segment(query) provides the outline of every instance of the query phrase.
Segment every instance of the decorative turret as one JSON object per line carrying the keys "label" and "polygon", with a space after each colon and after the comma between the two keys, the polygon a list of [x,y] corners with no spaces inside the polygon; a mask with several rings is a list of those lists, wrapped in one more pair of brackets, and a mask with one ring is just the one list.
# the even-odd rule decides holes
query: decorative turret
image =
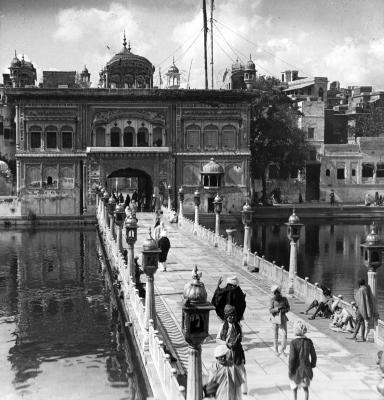
{"label": "decorative turret", "polygon": [[246,85],[247,90],[252,90],[254,86],[254,84],[256,80],[256,70],[254,62],[253,63],[252,59],[250,54],[250,58],[247,63],[244,70],[244,82]]}
{"label": "decorative turret", "polygon": [[181,74],[175,63],[173,57],[173,62],[168,71],[166,74],[167,78],[167,88],[170,89],[179,89],[180,85],[180,78]]}
{"label": "decorative turret", "polygon": [[25,60],[23,55],[21,61],[17,56],[15,50],[15,56],[12,60],[9,68],[10,72],[10,78],[12,82],[12,87],[24,87],[27,85],[33,85],[34,87],[37,78],[36,74],[36,70],[31,62]]}
{"label": "decorative turret", "polygon": [[84,68],[80,75],[80,81],[79,83],[81,87],[85,88],[89,88],[91,84],[90,79],[90,74],[86,66],[84,66]]}

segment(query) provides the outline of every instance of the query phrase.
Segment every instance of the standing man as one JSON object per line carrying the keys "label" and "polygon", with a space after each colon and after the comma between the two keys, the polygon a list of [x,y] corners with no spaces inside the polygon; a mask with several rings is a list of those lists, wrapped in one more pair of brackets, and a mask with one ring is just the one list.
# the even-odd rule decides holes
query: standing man
{"label": "standing man", "polygon": [[333,206],[335,205],[335,194],[333,189],[332,188],[330,195],[329,194],[330,198],[330,205]]}
{"label": "standing man", "polygon": [[355,295],[355,299],[358,312],[356,312],[356,325],[354,333],[351,339],[356,339],[361,326],[361,341],[366,341],[366,328],[368,334],[370,327],[373,325],[375,313],[373,299],[373,295],[370,287],[366,283],[364,279],[358,280],[359,288]]}
{"label": "standing man", "polygon": [[217,286],[212,299],[212,303],[215,308],[216,312],[220,319],[225,320],[225,316],[224,309],[227,304],[231,305],[235,307],[238,321],[242,320],[246,305],[245,295],[239,286],[239,284],[237,276],[233,276],[226,279],[227,284],[224,288],[220,288],[223,279],[221,276],[218,281]]}

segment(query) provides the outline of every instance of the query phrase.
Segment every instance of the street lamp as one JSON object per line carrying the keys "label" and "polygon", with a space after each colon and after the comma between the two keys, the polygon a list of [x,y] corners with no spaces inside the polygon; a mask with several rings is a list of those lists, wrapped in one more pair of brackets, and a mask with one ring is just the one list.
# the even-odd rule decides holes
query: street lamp
{"label": "street lamp", "polygon": [[121,253],[123,253],[122,238],[122,226],[124,222],[125,215],[124,204],[120,203],[116,205],[115,214],[114,212],[115,218],[115,222],[117,226],[117,240],[118,248]]}
{"label": "street lamp", "polygon": [[133,216],[131,211],[130,213],[126,218],[124,223],[126,240],[128,247],[127,257],[128,275],[130,277],[134,277],[134,245],[137,240],[137,221]]}
{"label": "street lamp", "polygon": [[287,223],[284,224],[287,226],[287,236],[290,241],[290,254],[289,273],[288,294],[293,295],[294,293],[294,283],[295,277],[297,273],[297,243],[300,237],[300,232],[303,225],[300,221],[299,217],[295,214],[295,210],[293,208],[293,213],[289,218]]}
{"label": "street lamp", "polygon": [[116,202],[115,198],[111,195],[108,202],[108,209],[110,225],[110,230],[113,238],[115,239],[114,220],[114,213],[116,206]]}
{"label": "street lamp", "polygon": [[384,243],[381,237],[377,232],[377,227],[374,222],[370,227],[371,231],[366,237],[365,242],[360,245],[363,250],[363,262],[366,268],[368,268],[368,283],[372,290],[373,295],[374,299],[374,312],[377,316],[377,296],[376,294],[377,290],[376,286],[377,286],[376,270],[381,266],[382,262],[382,252],[384,249]]}
{"label": "street lamp", "polygon": [[194,193],[195,214],[194,229],[194,234],[197,234],[197,231],[199,223],[199,213],[200,197],[200,193],[197,188],[196,191]]}
{"label": "street lamp", "polygon": [[218,245],[218,240],[220,233],[220,214],[222,211],[222,204],[223,200],[220,196],[218,192],[217,194],[213,201],[215,214],[215,242],[214,244],[216,248]]}
{"label": "street lamp", "polygon": [[215,308],[207,300],[207,293],[204,285],[200,280],[201,276],[196,265],[193,271],[192,280],[185,285],[183,293],[182,320],[182,330],[189,348],[187,387],[187,396],[186,400],[199,400],[203,398],[202,383],[201,344],[209,334],[209,311]]}
{"label": "street lamp", "polygon": [[158,263],[159,255],[161,251],[158,247],[157,242],[152,238],[151,234],[151,230],[149,227],[149,233],[143,244],[142,257],[142,266],[145,273],[147,277],[146,287],[145,304],[145,323],[146,329],[148,329],[150,320],[154,320],[153,321],[154,328],[156,328],[155,307],[154,290],[154,275],[158,268]]}
{"label": "street lamp", "polygon": [[244,232],[243,253],[243,266],[246,266],[248,263],[248,250],[250,246],[250,227],[252,223],[252,208],[249,203],[248,199],[247,199],[242,211],[242,222],[244,226]]}
{"label": "street lamp", "polygon": [[179,210],[179,225],[183,224],[182,223],[183,215],[183,207],[184,195],[184,191],[183,186],[180,186],[179,191],[178,189],[179,197],[179,201],[180,205]]}

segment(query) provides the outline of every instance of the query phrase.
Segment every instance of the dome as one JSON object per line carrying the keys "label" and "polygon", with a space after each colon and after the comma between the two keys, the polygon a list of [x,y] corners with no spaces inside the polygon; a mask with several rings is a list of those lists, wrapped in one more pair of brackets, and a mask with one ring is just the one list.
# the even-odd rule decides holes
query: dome
{"label": "dome", "polygon": [[128,47],[126,47],[126,41],[124,36],[123,46],[124,46],[120,52],[116,54],[107,62],[107,66],[111,66],[116,63],[126,66],[128,64],[132,64],[130,65],[134,66],[134,64],[145,64],[148,66],[152,67],[152,65],[150,61],[144,57],[131,53],[131,48],[129,43]]}
{"label": "dome", "polygon": [[223,167],[214,161],[214,158],[211,158],[209,163],[205,164],[202,169],[202,172],[206,174],[220,174],[224,173],[224,171]]}
{"label": "dome", "polygon": [[207,303],[207,293],[204,284],[200,280],[201,274],[198,270],[197,266],[195,266],[192,272],[192,278],[193,280],[185,284],[183,293],[183,297],[185,302],[198,303]]}
{"label": "dome", "polygon": [[293,224],[299,224],[300,222],[300,218],[295,214],[295,210],[294,209],[292,214],[289,218],[288,223]]}
{"label": "dome", "polygon": [[251,54],[250,56],[250,59],[248,61],[246,65],[246,69],[251,70],[255,70],[255,65],[251,58]]}
{"label": "dome", "polygon": [[12,60],[11,63],[11,67],[18,66],[20,65],[20,61],[17,57],[16,54],[15,56]]}
{"label": "dome", "polygon": [[86,66],[84,66],[84,68],[82,72],[82,74],[88,74],[88,70]]}
{"label": "dome", "polygon": [[239,70],[244,69],[244,66],[239,62],[238,58],[237,58],[235,63],[232,64],[232,70]]}
{"label": "dome", "polygon": [[168,71],[168,73],[179,73],[179,70],[175,65],[174,63],[172,66],[171,65]]}

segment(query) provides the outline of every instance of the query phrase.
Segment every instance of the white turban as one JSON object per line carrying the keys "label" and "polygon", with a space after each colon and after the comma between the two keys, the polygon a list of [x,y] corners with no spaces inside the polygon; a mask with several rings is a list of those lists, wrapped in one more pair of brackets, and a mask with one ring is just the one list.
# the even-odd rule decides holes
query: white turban
{"label": "white turban", "polygon": [[274,291],[278,291],[281,292],[281,290],[279,286],[280,285],[275,285],[277,284],[271,286],[271,292],[274,293],[276,292]]}
{"label": "white turban", "polygon": [[226,345],[220,345],[215,348],[214,353],[215,358],[221,357],[227,355],[228,349]]}
{"label": "white turban", "polygon": [[161,237],[166,237],[167,235],[167,231],[163,230],[162,230],[160,234]]}
{"label": "white turban", "polygon": [[236,275],[229,277],[226,279],[227,284],[229,284],[237,286],[239,283],[238,279]]}

